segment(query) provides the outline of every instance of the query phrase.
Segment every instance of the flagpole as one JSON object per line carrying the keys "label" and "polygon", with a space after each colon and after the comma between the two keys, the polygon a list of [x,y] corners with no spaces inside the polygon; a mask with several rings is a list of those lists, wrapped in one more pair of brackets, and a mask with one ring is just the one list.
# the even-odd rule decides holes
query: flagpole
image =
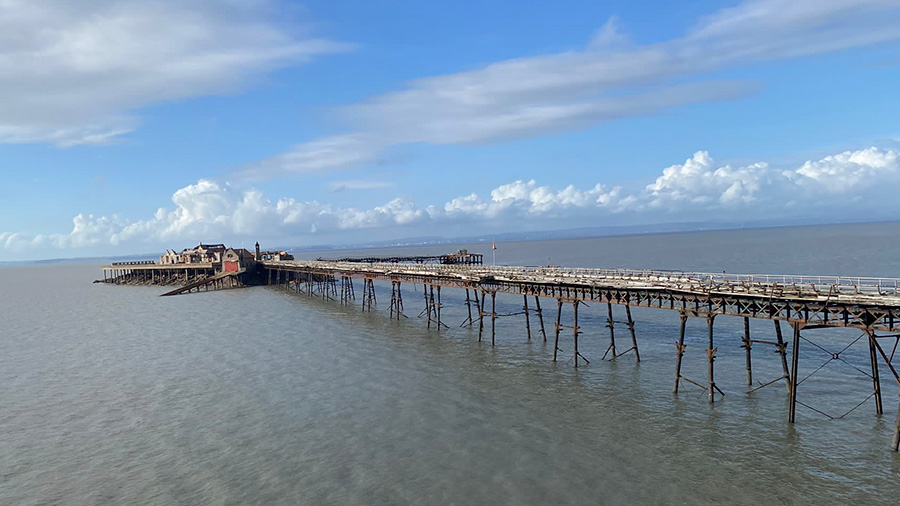
{"label": "flagpole", "polygon": [[493,237],[492,238],[492,266],[496,266],[496,252],[497,246],[496,248],[496,243]]}

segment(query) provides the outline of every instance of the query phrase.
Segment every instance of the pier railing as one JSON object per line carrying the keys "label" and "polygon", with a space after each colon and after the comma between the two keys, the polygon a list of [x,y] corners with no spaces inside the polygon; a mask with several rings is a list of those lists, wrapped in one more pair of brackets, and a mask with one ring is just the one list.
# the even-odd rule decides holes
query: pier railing
{"label": "pier railing", "polygon": [[394,273],[401,275],[446,276],[477,281],[493,278],[500,280],[539,283],[571,283],[598,286],[621,286],[668,289],[706,293],[751,294],[757,296],[781,296],[786,295],[815,298],[880,297],[900,297],[900,278],[891,278],[848,276],[820,276],[773,274],[737,274],[643,269],[585,268],[519,266],[490,266],[374,263],[363,266],[353,262],[289,261],[275,264],[303,266],[308,268],[351,273],[371,272],[387,275]]}

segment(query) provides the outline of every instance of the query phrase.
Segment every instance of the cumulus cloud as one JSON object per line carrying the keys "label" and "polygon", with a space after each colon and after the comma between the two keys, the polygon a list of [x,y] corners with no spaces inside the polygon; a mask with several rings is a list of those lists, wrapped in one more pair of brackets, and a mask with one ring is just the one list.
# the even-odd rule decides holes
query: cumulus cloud
{"label": "cumulus cloud", "polygon": [[822,194],[831,194],[830,204],[858,199],[864,192],[875,186],[888,187],[897,183],[900,176],[900,164],[897,152],[872,147],[855,151],[848,151],[805,162],[796,170],[773,171],[767,162],[759,162],[740,167],[728,165],[717,167],[707,151],[699,151],[683,163],[670,166],[651,184],[646,186],[644,202],[651,208],[683,209],[688,208],[702,209],[717,208],[730,209],[755,205],[761,206],[800,200],[800,205],[822,204]]}
{"label": "cumulus cloud", "polygon": [[882,151],[875,147],[871,147],[867,149],[856,151],[846,151],[837,155],[829,156],[817,161],[807,161],[798,169],[794,172],[785,172],[785,176],[800,185],[820,187],[831,193],[843,193],[863,187],[896,183],[898,163],[898,153],[893,151]]}
{"label": "cumulus cloud", "polygon": [[[900,5],[894,0],[833,0],[810,2],[787,0],[747,0],[706,17],[682,37],[645,45],[632,43],[615,17],[599,29],[583,49],[496,62],[479,69],[413,80],[402,89],[339,108],[337,116],[343,118],[351,134],[300,145],[287,154],[259,163],[267,175],[315,170],[339,170],[371,164],[389,146],[408,143],[450,144],[455,143],[490,143],[576,129],[692,103],[734,99],[752,93],[758,84],[749,82],[709,80],[713,72],[758,62],[805,56],[900,39]],[[364,137],[365,142],[349,142],[321,157],[321,142],[345,141]],[[735,187],[733,193],[738,200],[749,190]]]}
{"label": "cumulus cloud", "polygon": [[[810,160],[791,170],[774,170],[769,163],[759,162],[743,166],[719,165],[707,151],[698,151],[684,162],[664,168],[652,184],[631,190],[619,186],[609,187],[599,183],[586,189],[570,185],[560,189],[521,179],[495,187],[484,197],[476,193],[451,199],[442,205],[422,205],[402,196],[390,199],[385,204],[366,209],[342,207],[316,201],[298,201],[287,196],[272,200],[258,190],[204,179],[173,192],[172,206],[160,208],[148,219],[129,221],[117,216],[76,215],[70,233],[30,236],[16,233],[0,233],[0,251],[16,252],[141,243],[150,244],[194,242],[203,238],[274,238],[283,241],[312,236],[339,238],[352,231],[376,229],[411,235],[458,225],[468,230],[481,223],[512,230],[522,229],[525,224],[553,223],[576,227],[580,223],[610,223],[623,215],[647,222],[666,222],[698,212],[713,212],[720,220],[750,215],[790,217],[799,210],[827,207],[833,210],[860,209],[860,198],[873,196],[876,189],[890,193],[900,179],[900,152],[872,147]],[[894,201],[870,198],[882,208],[900,210],[882,203]]]}
{"label": "cumulus cloud", "polygon": [[678,206],[686,202],[693,205],[717,205],[732,206],[753,202],[761,187],[771,182],[768,173],[768,164],[758,163],[743,167],[733,168],[728,165],[713,169],[713,160],[707,151],[698,151],[683,164],[667,167],[654,183],[645,187],[650,199],[648,204],[653,207],[666,206]]}
{"label": "cumulus cloud", "polygon": [[628,198],[622,198],[620,188],[607,189],[599,184],[587,190],[580,190],[572,186],[559,190],[537,185],[536,181],[518,181],[495,188],[486,202],[476,195],[455,199],[442,206],[421,206],[406,198],[393,198],[384,204],[367,209],[334,206],[316,201],[298,201],[292,198],[268,199],[257,189],[241,189],[211,180],[202,180],[174,191],[171,207],[159,209],[148,219],[129,222],[117,216],[110,217],[78,214],[73,221],[71,233],[29,237],[13,233],[0,234],[0,245],[7,251],[22,251],[41,247],[72,248],[130,243],[166,243],[198,240],[205,237],[272,237],[293,238],[314,234],[331,233],[365,229],[386,229],[445,223],[455,223],[484,219],[510,223],[517,219],[550,217],[574,210],[606,209],[613,212],[627,206]]}
{"label": "cumulus cloud", "polygon": [[257,189],[240,189],[210,180],[201,180],[178,190],[172,196],[173,208],[160,208],[150,219],[127,223],[118,222],[102,217],[78,217],[72,233],[60,242],[73,246],[88,241],[93,244],[93,231],[117,224],[107,235],[111,244],[121,241],[180,241],[202,237],[267,236],[281,235],[291,237],[321,230],[334,231],[409,225],[429,217],[427,211],[417,207],[410,201],[397,197],[383,205],[365,209],[335,207],[315,201],[302,202],[286,197],[273,202]]}
{"label": "cumulus cloud", "polygon": [[513,214],[520,216],[558,216],[580,209],[602,209],[612,212],[616,212],[627,209],[634,197],[623,197],[621,187],[608,189],[599,183],[589,190],[580,190],[571,185],[561,190],[555,190],[548,186],[539,186],[535,180],[525,182],[518,180],[512,183],[501,185],[490,192],[491,199],[484,201],[476,194],[456,198],[445,204],[443,209],[448,217],[473,216],[495,219],[504,215]]}
{"label": "cumulus cloud", "polygon": [[91,0],[75,2],[64,0],[0,0],[0,143],[47,142],[62,146],[105,143],[136,128],[138,121],[129,111],[156,102],[234,91],[258,75],[281,67],[303,63],[316,56],[349,49],[348,45],[310,36],[302,24],[288,22],[273,0],[238,2],[230,0],[206,0],[187,2],[172,0]]}

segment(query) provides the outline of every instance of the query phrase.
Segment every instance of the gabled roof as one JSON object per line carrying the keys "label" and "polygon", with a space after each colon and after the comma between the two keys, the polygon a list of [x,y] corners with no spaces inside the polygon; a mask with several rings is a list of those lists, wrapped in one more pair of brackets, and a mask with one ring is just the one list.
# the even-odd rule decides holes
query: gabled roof
{"label": "gabled roof", "polygon": [[254,258],[255,254],[243,248],[227,248],[229,249],[225,252],[232,251],[239,256],[238,257],[243,259],[248,258]]}

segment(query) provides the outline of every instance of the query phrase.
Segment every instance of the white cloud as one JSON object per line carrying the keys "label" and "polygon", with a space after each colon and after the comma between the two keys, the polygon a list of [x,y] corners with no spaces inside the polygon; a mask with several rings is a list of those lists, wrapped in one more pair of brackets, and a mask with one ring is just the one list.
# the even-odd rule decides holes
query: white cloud
{"label": "white cloud", "polygon": [[265,179],[285,172],[292,173],[313,173],[345,170],[369,164],[377,159],[384,145],[367,135],[357,134],[347,134],[322,138],[297,145],[289,152],[266,159],[254,164],[237,175],[241,179]]}
{"label": "white cloud", "polygon": [[184,244],[201,240],[255,239],[266,237],[285,242],[311,236],[341,239],[353,231],[376,229],[398,235],[428,233],[454,226],[470,231],[486,223],[495,229],[520,230],[527,225],[573,226],[608,223],[625,216],[647,222],[665,222],[712,211],[718,219],[742,219],[747,216],[792,216],[799,211],[817,209],[867,211],[866,202],[895,214],[900,209],[893,199],[876,197],[890,195],[900,179],[900,152],[873,147],[809,160],[794,170],[773,170],[768,163],[760,162],[738,167],[717,164],[707,151],[699,151],[683,163],[669,166],[652,183],[634,191],[597,184],[584,190],[572,185],[561,188],[540,185],[534,180],[519,180],[493,188],[486,198],[474,193],[452,199],[442,205],[422,205],[402,196],[368,209],[335,206],[315,201],[299,201],[287,197],[271,200],[254,187],[245,189],[205,179],[174,191],[171,207],[158,209],[151,218],[131,222],[118,216],[76,215],[70,233],[30,236],[16,233],[0,233],[0,251],[19,253],[27,251],[143,244]]}
{"label": "white cloud", "polygon": [[431,206],[421,207],[407,198],[394,198],[382,205],[367,209],[334,206],[313,201],[297,201],[291,198],[282,198],[274,202],[254,188],[242,190],[207,179],[174,191],[171,208],[161,208],[149,219],[129,222],[117,216],[106,217],[80,214],[74,218],[72,231],[67,234],[28,237],[8,232],[0,235],[2,249],[13,251],[51,247],[61,249],[134,243],[149,244],[198,241],[204,238],[247,237],[271,237],[294,238],[307,235],[367,229],[384,229],[429,224],[462,222],[485,219],[503,222],[524,218],[547,217],[573,209],[608,209],[612,211],[626,200],[620,198],[621,189],[606,190],[601,184],[584,191],[571,186],[558,191],[532,181],[526,182],[518,181],[495,188],[486,204],[476,195],[450,201],[442,207]]}
{"label": "white cloud", "polygon": [[665,168],[662,175],[645,188],[650,198],[649,205],[653,207],[665,206],[677,207],[687,203],[700,206],[715,205],[732,206],[753,202],[761,187],[769,183],[768,168],[767,163],[758,163],[743,167],[733,168],[728,165],[713,169],[713,160],[707,151],[698,151],[683,164]]}
{"label": "white cloud", "polygon": [[[427,212],[405,199],[395,198],[384,205],[365,210],[335,207],[313,201],[304,203],[286,197],[273,202],[256,189],[239,190],[229,185],[201,179],[195,184],[177,190],[171,198],[175,209],[160,208],[151,219],[128,224],[112,235],[120,241],[124,238],[147,241],[197,240],[202,237],[223,237],[263,235],[268,236],[283,235],[291,237],[308,233],[312,230],[346,230],[407,225],[428,217]],[[97,228],[109,220],[90,217]],[[80,236],[84,228],[76,227],[71,236]]]}
{"label": "white cloud", "polygon": [[817,161],[807,161],[793,173],[787,172],[785,176],[801,185],[820,187],[832,193],[842,193],[876,185],[895,184],[898,174],[898,153],[893,151],[882,151],[875,147],[871,147],[867,149],[856,151],[846,151],[837,155],[829,156]]}
{"label": "white cloud", "polygon": [[79,144],[102,144],[137,127],[137,120],[129,115],[134,109],[157,102],[234,91],[258,75],[281,67],[303,63],[317,55],[347,50],[349,46],[309,36],[302,24],[288,22],[273,0],[238,2],[231,0],[207,0],[187,2],[172,0],[89,0],[74,2],[66,0],[0,0],[0,143],[48,142],[63,146]]}
{"label": "white cloud", "polygon": [[[717,168],[708,152],[698,151],[684,163],[667,167],[655,181],[645,188],[647,206],[673,209],[734,208],[751,206],[762,201],[768,206],[799,199],[801,205],[837,205],[843,201],[854,201],[874,187],[889,188],[900,182],[900,164],[898,152],[872,147],[855,151],[849,151],[806,162],[796,170],[774,171],[764,161],[737,168],[727,165]],[[822,193],[832,194],[827,203],[821,200]]]}
{"label": "white cloud", "polygon": [[[333,137],[298,146],[293,152],[260,163],[269,177],[280,172],[339,170],[369,165],[389,146],[408,143],[489,143],[572,130],[626,117],[651,114],[667,108],[693,103],[732,99],[752,93],[756,83],[708,80],[715,71],[754,63],[816,54],[900,39],[900,5],[894,0],[826,0],[802,3],[792,0],[746,0],[735,7],[723,9],[707,17],[682,37],[643,46],[629,42],[616,18],[610,19],[593,37],[584,49],[496,62],[479,69],[413,80],[406,88],[343,107],[340,111],[350,134],[335,137],[339,140],[363,138],[365,142],[344,143],[337,150],[323,152],[319,143],[331,144]],[[731,198],[741,200],[751,189],[734,187]]]}
{"label": "white cloud", "polygon": [[3,249],[15,252],[20,252],[38,244],[32,239],[25,237],[17,233],[5,232],[0,234],[0,243]]}
{"label": "white cloud", "polygon": [[619,212],[630,207],[631,199],[622,197],[622,189],[618,187],[610,189],[598,184],[587,190],[579,190],[572,184],[561,190],[555,190],[548,186],[539,186],[533,179],[527,182],[517,181],[499,186],[490,192],[491,200],[484,201],[476,194],[455,198],[444,204],[442,217],[453,219],[461,217],[498,220],[513,218],[545,218],[563,216],[584,210],[595,211]]}
{"label": "white cloud", "polygon": [[590,41],[588,47],[592,50],[598,51],[609,50],[620,50],[632,45],[632,41],[623,30],[621,20],[616,16],[612,16],[602,27],[595,32]]}

